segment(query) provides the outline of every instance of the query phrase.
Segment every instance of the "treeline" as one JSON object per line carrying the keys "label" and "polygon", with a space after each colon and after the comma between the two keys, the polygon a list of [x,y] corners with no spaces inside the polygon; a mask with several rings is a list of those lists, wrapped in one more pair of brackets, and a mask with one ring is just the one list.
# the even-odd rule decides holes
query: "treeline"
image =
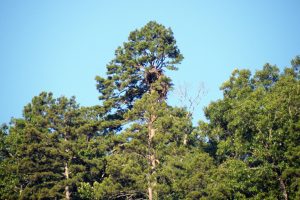
{"label": "treeline", "polygon": [[223,98],[209,104],[204,110],[207,121],[200,121],[198,126],[193,126],[191,113],[185,108],[171,106],[167,104],[168,93],[173,86],[172,82],[165,72],[175,70],[183,58],[177,46],[172,31],[155,22],[149,22],[147,25],[130,33],[128,40],[116,50],[115,57],[107,66],[107,77],[96,77],[100,101],[99,105],[81,108],[73,97],[69,99],[65,97],[56,98],[50,93],[43,92],[24,107],[22,118],[14,118],[9,125],[3,125],[0,132],[0,199],[151,199],[286,199],[300,199],[300,118],[300,76],[299,72],[300,60],[299,56],[292,60],[291,66],[286,68],[281,73],[276,66],[267,64],[253,74],[248,70],[235,70],[230,77],[221,87]]}

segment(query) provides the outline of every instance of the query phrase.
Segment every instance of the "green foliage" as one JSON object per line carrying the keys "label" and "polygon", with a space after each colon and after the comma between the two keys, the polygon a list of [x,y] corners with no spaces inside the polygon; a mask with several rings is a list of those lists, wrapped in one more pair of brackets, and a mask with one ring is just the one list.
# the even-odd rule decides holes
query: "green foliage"
{"label": "green foliage", "polygon": [[[116,144],[111,155],[108,156],[107,174],[102,183],[98,183],[102,186],[98,191],[102,191],[100,196],[107,199],[140,198],[145,198],[151,195],[146,193],[147,188],[153,190],[155,198],[158,198],[159,192],[159,184],[157,174],[167,152],[164,146],[169,145],[175,147],[178,143],[182,143],[182,137],[184,133],[180,135],[176,135],[178,126],[173,128],[169,116],[173,116],[165,100],[172,85],[171,79],[164,74],[165,70],[176,70],[176,66],[183,58],[177,46],[171,30],[155,22],[150,22],[143,27],[130,33],[128,41],[116,50],[115,57],[107,66],[107,79],[96,77],[98,83],[97,88],[101,94],[100,99],[103,103],[103,106],[107,111],[106,119],[113,121],[117,119],[129,124],[127,129],[116,136]],[[168,125],[169,129],[164,128],[164,125]],[[94,192],[96,196],[98,192]]]}
{"label": "green foliage", "polygon": [[19,182],[18,175],[14,172],[15,164],[12,158],[13,158],[13,154],[14,150],[13,150],[12,146],[9,145],[8,126],[4,124],[4,125],[1,126],[0,131],[0,199],[16,199],[18,196],[18,191],[16,190],[16,186],[17,186]]}
{"label": "green foliage", "polygon": [[207,121],[200,121],[198,127],[193,127],[190,114],[185,108],[171,107],[166,100],[173,81],[164,73],[168,70],[176,70],[183,58],[177,46],[172,30],[152,21],[129,34],[128,41],[116,50],[115,57],[107,66],[107,78],[96,77],[101,102],[101,106],[80,107],[73,97],[69,99],[65,97],[54,98],[52,93],[43,92],[24,107],[22,118],[12,120],[10,125],[0,126],[0,199],[92,199],[96,200],[163,199],[175,200],[180,199],[192,200],[197,199],[300,199],[300,109],[300,81],[299,76],[300,56],[293,58],[290,67],[281,72],[275,65],[266,64],[252,76],[249,70],[234,70],[228,81],[224,82],[221,87],[223,98],[209,104],[204,110]]}
{"label": "green foliage", "polygon": [[[128,109],[131,109],[135,101],[140,98],[152,87],[156,84],[156,89],[161,91],[162,93],[166,92],[171,85],[171,80],[163,75],[165,70],[177,70],[176,66],[183,58],[179,50],[176,45],[172,30],[166,28],[162,25],[152,21],[141,28],[130,33],[127,41],[115,51],[115,57],[107,66],[107,78],[96,76],[97,87],[101,95],[98,99],[103,100],[103,105],[111,115],[108,116],[108,119],[122,119],[124,113],[126,113]],[[163,84],[158,84],[158,79]]]}
{"label": "green foliage", "polygon": [[214,169],[213,160],[209,156],[201,150],[195,148],[189,149],[183,146],[179,147],[178,146],[172,150],[174,151],[168,153],[165,157],[163,165],[162,164],[158,173],[159,181],[160,199],[201,199],[199,198],[207,196],[206,190],[211,174],[212,169]]}
{"label": "green foliage", "polygon": [[[263,190],[257,189],[256,193],[252,195],[258,198],[288,198],[296,198],[295,194],[299,193],[299,173],[297,169],[299,169],[298,155],[297,151],[299,146],[298,141],[300,141],[299,120],[300,95],[299,90],[300,85],[295,68],[286,68],[284,73],[280,74],[277,67],[266,64],[262,70],[257,71],[252,78],[249,70],[235,70],[229,80],[222,85],[221,89],[223,90],[224,98],[216,102],[211,103],[204,111],[210,123],[200,122],[200,133],[202,137],[209,140],[207,150],[216,160],[222,166],[225,161],[232,159],[239,160],[245,163],[248,169],[257,169],[256,172],[261,171],[260,175],[256,174],[257,180],[250,181],[256,184],[256,188],[263,188],[259,183],[270,184]],[[248,192],[244,191],[245,198],[249,198],[252,196],[247,196]],[[265,180],[259,180],[260,176],[265,176]],[[246,181],[242,181],[239,185],[246,184]],[[286,176],[286,173],[290,173],[294,175]],[[230,176],[229,180],[236,180]],[[293,162],[289,161],[293,158]]]}
{"label": "green foliage", "polygon": [[[77,185],[80,181],[94,182],[102,171],[104,164],[102,157],[104,156],[104,142],[100,140],[97,136],[98,127],[93,115],[88,108],[79,108],[74,98],[68,99],[64,97],[54,99],[51,93],[43,93],[38,96],[33,98],[32,102],[24,107],[24,119],[15,119],[9,131],[9,135],[5,138],[7,142],[10,157],[6,162],[1,162],[1,166],[5,167],[10,162],[12,166],[9,171],[9,176],[6,176],[4,180],[9,178],[14,183],[7,186],[13,187],[17,195],[19,192],[21,200],[22,199],[64,198],[65,186],[69,186],[71,196],[76,197]],[[66,164],[68,167],[68,179],[65,170]]]}

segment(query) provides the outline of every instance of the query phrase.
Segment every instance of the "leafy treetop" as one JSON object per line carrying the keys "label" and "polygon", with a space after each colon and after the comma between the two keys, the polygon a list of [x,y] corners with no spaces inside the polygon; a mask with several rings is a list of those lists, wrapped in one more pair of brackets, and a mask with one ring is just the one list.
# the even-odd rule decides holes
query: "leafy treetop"
{"label": "leafy treetop", "polygon": [[154,89],[159,92],[162,97],[165,97],[171,85],[171,79],[164,75],[164,70],[176,70],[176,64],[178,64],[182,61],[183,57],[178,48],[171,29],[164,26],[153,21],[151,21],[142,28],[131,32],[128,38],[128,42],[125,42],[122,47],[118,47],[115,53],[115,57],[107,66],[107,78],[96,76],[97,88],[102,95],[98,98],[103,101],[103,104],[107,111],[116,115],[110,115],[119,118],[129,109],[131,109],[135,100],[140,99],[144,93]]}

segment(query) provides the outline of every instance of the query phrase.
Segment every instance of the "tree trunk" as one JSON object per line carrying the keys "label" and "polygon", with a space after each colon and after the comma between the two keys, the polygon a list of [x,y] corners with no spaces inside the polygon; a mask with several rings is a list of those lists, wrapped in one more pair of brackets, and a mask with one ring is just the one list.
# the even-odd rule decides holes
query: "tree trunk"
{"label": "tree trunk", "polygon": [[184,146],[188,145],[187,144],[187,139],[188,135],[186,134],[184,134],[183,143]]}
{"label": "tree trunk", "polygon": [[284,198],[284,200],[288,200],[288,196],[285,184],[281,177],[279,177],[280,185],[280,187],[282,191]]}
{"label": "tree trunk", "polygon": [[[68,182],[67,185],[65,187],[65,196],[66,200],[70,200],[71,199],[70,196],[71,194],[69,189]],[[64,174],[67,181],[69,178],[69,169],[68,164],[69,163],[65,162],[65,170]],[[66,143],[67,141],[67,134],[65,134],[65,138],[64,139]],[[70,150],[66,149],[65,151],[67,152]]]}
{"label": "tree trunk", "polygon": [[155,170],[156,166],[156,160],[154,152],[152,150],[152,140],[155,135],[155,130],[153,127],[153,122],[155,121],[156,117],[155,115],[151,115],[150,119],[148,123],[148,163],[150,167],[150,171],[148,175],[148,194],[149,200],[157,199],[157,195],[154,190],[153,187],[155,187],[156,183],[156,181],[154,180],[152,180],[152,176]]}
{"label": "tree trunk", "polygon": [[[69,187],[67,184],[65,187],[65,196],[67,200],[70,200],[70,194]],[[68,165],[69,164],[65,163],[65,177],[68,181],[69,177],[69,170]]]}
{"label": "tree trunk", "polygon": [[[148,194],[149,200],[153,200],[153,191],[151,186],[149,184],[148,189]],[[150,182],[150,184],[151,184],[151,183]]]}
{"label": "tree trunk", "polygon": [[[183,139],[183,145],[186,146],[188,141],[188,134],[187,134],[189,131],[186,127],[185,132]],[[188,119],[190,119],[192,117],[192,113],[191,112],[187,112],[186,117]]]}

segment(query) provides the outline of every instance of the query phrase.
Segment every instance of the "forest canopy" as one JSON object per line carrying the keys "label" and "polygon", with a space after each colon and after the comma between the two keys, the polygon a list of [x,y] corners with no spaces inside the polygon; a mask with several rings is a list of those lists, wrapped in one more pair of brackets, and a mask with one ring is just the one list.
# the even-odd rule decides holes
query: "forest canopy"
{"label": "forest canopy", "polygon": [[107,71],[105,77],[96,76],[97,89],[99,93],[99,104],[88,107],[81,107],[76,101],[75,97],[68,98],[63,96],[57,98],[50,92],[42,92],[37,96],[33,97],[31,102],[24,106],[22,118],[13,118],[9,125],[2,125],[0,131],[0,199],[113,199],[117,200],[134,199],[191,199],[300,199],[300,81],[300,56],[296,56],[291,62],[291,66],[287,67],[281,72],[277,66],[268,63],[255,72],[245,69],[234,70],[228,80],[223,83],[220,88],[223,94],[221,99],[209,103],[204,110],[206,121],[200,120],[197,126],[193,125],[191,111],[185,107],[170,106],[167,101],[168,95],[173,86],[172,79],[166,75],[178,69],[184,57],[178,47],[172,30],[156,22],[152,21],[130,33],[127,41],[115,50],[115,56],[106,66]]}

